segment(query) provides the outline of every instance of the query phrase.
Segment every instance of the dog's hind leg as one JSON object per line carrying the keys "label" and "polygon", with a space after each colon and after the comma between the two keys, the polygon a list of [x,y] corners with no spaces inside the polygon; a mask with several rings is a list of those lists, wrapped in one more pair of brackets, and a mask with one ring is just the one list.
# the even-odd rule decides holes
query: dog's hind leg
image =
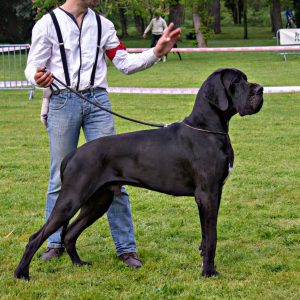
{"label": "dog's hind leg", "polygon": [[95,192],[87,202],[83,205],[79,214],[77,218],[71,223],[67,229],[64,239],[64,245],[71,259],[74,264],[83,265],[90,265],[90,263],[81,260],[77,252],[76,247],[76,243],[77,239],[81,233],[98,219],[106,213],[113,199],[113,192],[107,189],[103,188]]}
{"label": "dog's hind leg", "polygon": [[[69,201],[62,201],[59,205],[55,205],[53,211],[45,225],[37,232],[31,236],[28,243],[26,247],[22,258],[17,268],[14,273],[14,277],[21,279],[29,280],[29,266],[33,256],[47,238],[61,227],[68,223],[71,218],[73,217],[80,207],[79,205],[74,203],[79,203],[79,201],[76,202],[72,197]],[[57,204],[60,202],[60,198],[64,197],[62,192],[57,200]]]}

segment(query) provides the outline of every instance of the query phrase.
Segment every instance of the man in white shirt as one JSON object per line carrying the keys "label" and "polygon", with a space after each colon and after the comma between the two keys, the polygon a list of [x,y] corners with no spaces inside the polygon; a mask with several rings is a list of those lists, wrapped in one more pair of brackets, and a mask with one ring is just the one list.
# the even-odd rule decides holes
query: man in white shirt
{"label": "man in white shirt", "polygon": [[[99,5],[100,0],[67,0],[63,5],[53,10],[53,13],[44,15],[34,26],[32,34],[32,42],[25,72],[26,76],[31,83],[43,88],[49,87],[53,81],[52,73],[59,79],[71,87],[81,92],[84,96],[110,110],[110,101],[106,90],[108,86],[107,79],[107,67],[104,54],[110,59],[117,68],[126,74],[130,74],[150,67],[162,57],[170,51],[180,36],[180,29],[173,30],[172,24],[168,27],[155,47],[138,54],[129,54],[124,45],[117,37],[114,25],[107,19],[98,15],[89,8]],[[86,102],[57,83],[61,90],[59,95],[51,94],[47,122],[50,145],[50,175],[46,203],[46,219],[48,219],[54,206],[61,188],[60,173],[60,165],[62,160],[66,155],[77,147],[81,128],[85,134],[86,142],[104,136],[114,134],[114,121],[112,115]],[[127,265],[131,267],[138,267],[142,265],[136,254],[136,247],[129,198],[123,186],[121,192],[114,196],[114,200],[107,214],[118,257]],[[49,237],[47,250],[42,254],[42,260],[49,260],[62,254],[64,249],[60,230]],[[61,36],[62,42],[59,38],[59,30]],[[59,27],[55,26],[55,19]]]}
{"label": "man in white shirt", "polygon": [[155,47],[155,46],[162,35],[164,31],[167,27],[167,25],[164,19],[163,19],[158,11],[156,11],[155,14],[155,18],[152,19],[147,27],[144,32],[143,36],[145,39],[147,34],[152,28],[152,36],[151,43],[151,47]]}

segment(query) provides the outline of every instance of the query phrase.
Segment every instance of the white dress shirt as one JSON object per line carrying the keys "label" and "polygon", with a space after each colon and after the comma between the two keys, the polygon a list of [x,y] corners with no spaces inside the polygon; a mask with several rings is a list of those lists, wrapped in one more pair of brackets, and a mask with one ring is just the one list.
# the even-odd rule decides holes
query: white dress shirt
{"label": "white dress shirt", "polygon": [[[95,14],[90,8],[83,18],[81,28],[79,28],[74,17],[72,15],[60,8],[56,8],[54,12],[57,18],[62,34],[66,55],[71,87],[79,90],[83,90],[90,87],[90,80],[96,54],[98,30]],[[126,51],[125,47],[118,39],[113,23],[101,15],[102,34],[97,67],[95,76],[94,87],[98,87],[107,88],[107,66],[105,60],[105,53],[112,61],[117,68],[126,74],[130,74],[149,67],[159,60],[155,55],[152,48],[141,53],[135,54],[130,54]],[[63,68],[57,35],[53,22],[50,15],[46,13],[35,25],[32,32],[32,42],[28,57],[25,73],[26,77],[32,84],[37,85],[34,79],[37,67],[41,67],[46,66],[48,70],[54,74],[61,81],[65,82],[65,76]]]}

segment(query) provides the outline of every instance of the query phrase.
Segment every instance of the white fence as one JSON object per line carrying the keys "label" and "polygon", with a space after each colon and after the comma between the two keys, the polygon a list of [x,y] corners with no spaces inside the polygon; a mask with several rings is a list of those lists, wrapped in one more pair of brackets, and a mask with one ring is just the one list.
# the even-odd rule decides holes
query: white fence
{"label": "white fence", "polygon": [[29,99],[32,99],[34,92],[34,88],[26,79],[24,74],[24,70],[26,65],[27,58],[30,45],[26,44],[20,44],[16,45],[0,45],[1,64],[0,67],[0,90],[28,90],[29,94]]}
{"label": "white fence", "polygon": [[[282,29],[278,30],[276,36],[277,42],[277,46],[281,45],[282,46],[300,46],[300,28],[293,28],[289,29]],[[283,56],[286,62],[287,60],[287,55],[291,55],[300,54],[300,51],[293,51],[289,52],[283,51],[285,52],[279,52],[280,55],[284,55]]]}

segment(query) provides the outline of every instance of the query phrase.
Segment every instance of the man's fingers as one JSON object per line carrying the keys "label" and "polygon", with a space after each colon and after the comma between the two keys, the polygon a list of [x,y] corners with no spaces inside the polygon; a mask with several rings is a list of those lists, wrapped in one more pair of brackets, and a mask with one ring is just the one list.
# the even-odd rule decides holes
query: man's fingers
{"label": "man's fingers", "polygon": [[164,33],[167,34],[171,34],[169,33],[173,30],[174,24],[172,21],[166,29],[165,29]]}
{"label": "man's fingers", "polygon": [[48,77],[43,84],[44,87],[48,87],[52,84],[53,80],[53,78],[52,77]]}
{"label": "man's fingers", "polygon": [[170,33],[170,38],[175,37],[173,36],[178,36],[179,34],[179,37],[181,33],[181,29],[179,28],[178,28],[174,30]]}
{"label": "man's fingers", "polygon": [[181,29],[179,28],[175,28],[177,29],[172,30],[174,26],[174,25],[172,22],[166,30],[165,29],[164,36],[165,42],[169,42],[171,40],[175,39],[175,40],[180,38]]}
{"label": "man's fingers", "polygon": [[49,72],[44,73],[42,72],[37,72],[35,76],[35,80],[37,84],[44,87],[49,86],[52,82],[53,81],[52,74]]}
{"label": "man's fingers", "polygon": [[35,79],[38,84],[46,80],[51,75],[50,72],[42,73],[44,72],[37,72],[35,75]]}

